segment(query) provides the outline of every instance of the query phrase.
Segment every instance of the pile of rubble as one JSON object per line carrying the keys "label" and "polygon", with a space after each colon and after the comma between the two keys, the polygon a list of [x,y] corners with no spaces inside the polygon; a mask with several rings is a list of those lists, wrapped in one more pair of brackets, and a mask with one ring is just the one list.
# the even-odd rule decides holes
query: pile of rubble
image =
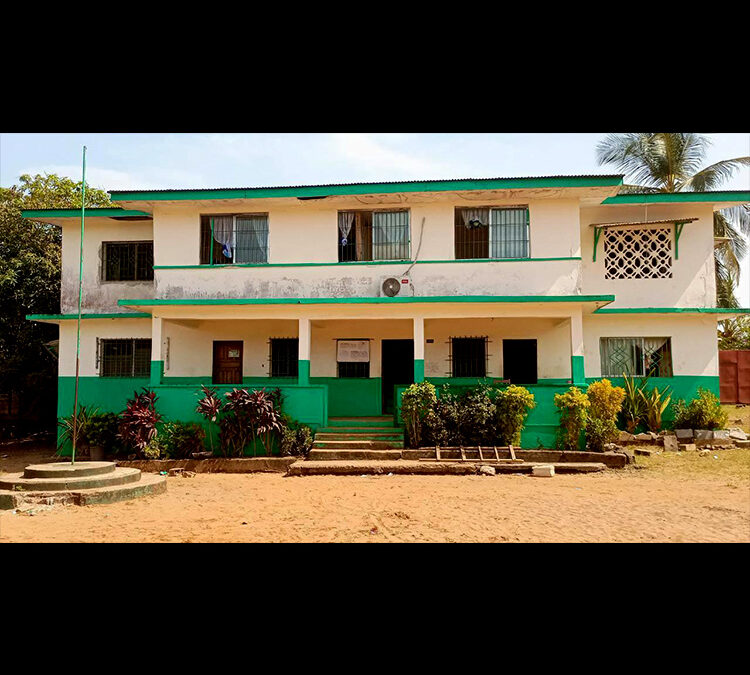
{"label": "pile of rubble", "polygon": [[700,449],[728,449],[736,447],[750,447],[750,437],[741,429],[736,427],[722,430],[709,430],[677,429],[673,431],[663,431],[659,433],[649,432],[634,435],[623,431],[619,433],[618,444],[623,446],[632,445],[662,445],[665,451],[688,451]]}

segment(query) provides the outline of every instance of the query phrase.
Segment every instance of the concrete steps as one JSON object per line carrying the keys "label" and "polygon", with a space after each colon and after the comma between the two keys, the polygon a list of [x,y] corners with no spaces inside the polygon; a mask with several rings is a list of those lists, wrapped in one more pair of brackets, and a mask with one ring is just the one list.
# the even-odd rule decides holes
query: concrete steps
{"label": "concrete steps", "polygon": [[0,480],[0,509],[13,509],[25,504],[83,504],[110,503],[166,491],[166,479],[162,476],[144,476],[138,468],[118,467],[112,462],[94,462],[80,461],[75,464],[64,462],[30,465],[21,473],[4,474]]}
{"label": "concrete steps", "polygon": [[316,437],[313,444],[313,448],[318,449],[359,449],[378,450],[399,449],[403,448],[403,441],[389,440],[358,440],[343,436],[338,440],[328,440],[320,441]]}
{"label": "concrete steps", "polygon": [[[403,428],[393,427],[393,416],[377,416],[375,417],[351,417],[329,418],[329,426],[317,430],[314,438],[313,451],[349,451],[354,452],[399,450],[404,448]],[[341,459],[353,459],[367,455],[350,455],[344,454]],[[317,455],[323,460],[326,455]]]}
{"label": "concrete steps", "polygon": [[328,423],[329,427],[387,427],[394,428],[394,421],[392,415],[384,415],[382,416],[360,417],[329,417]]}

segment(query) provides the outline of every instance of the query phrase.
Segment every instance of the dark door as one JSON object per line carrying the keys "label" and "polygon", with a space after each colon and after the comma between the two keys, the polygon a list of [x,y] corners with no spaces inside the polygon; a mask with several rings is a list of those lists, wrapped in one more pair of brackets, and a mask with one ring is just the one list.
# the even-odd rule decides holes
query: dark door
{"label": "dark door", "polygon": [[412,339],[382,339],[381,365],[382,410],[384,414],[394,414],[394,385],[408,385],[414,383],[414,344]]}
{"label": "dark door", "polygon": [[503,379],[508,380],[513,384],[537,384],[537,339],[503,339]]}
{"label": "dark door", "polygon": [[215,384],[242,384],[242,378],[243,341],[214,341],[213,346],[213,369],[212,382]]}

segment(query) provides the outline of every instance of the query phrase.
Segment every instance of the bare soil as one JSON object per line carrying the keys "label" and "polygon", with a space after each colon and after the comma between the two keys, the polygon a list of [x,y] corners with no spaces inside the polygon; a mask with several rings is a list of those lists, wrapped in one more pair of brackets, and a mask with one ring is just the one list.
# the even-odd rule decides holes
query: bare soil
{"label": "bare soil", "polygon": [[[112,505],[53,507],[25,513],[0,512],[0,542],[750,542],[750,450],[721,450],[700,459],[696,453],[666,453],[638,462],[637,467],[583,475],[558,475],[552,478],[511,475],[497,476],[449,476],[285,477],[279,474],[197,474],[192,478],[169,477],[167,494]],[[51,449],[15,451],[0,449],[0,471],[19,471],[30,462],[54,461]]]}

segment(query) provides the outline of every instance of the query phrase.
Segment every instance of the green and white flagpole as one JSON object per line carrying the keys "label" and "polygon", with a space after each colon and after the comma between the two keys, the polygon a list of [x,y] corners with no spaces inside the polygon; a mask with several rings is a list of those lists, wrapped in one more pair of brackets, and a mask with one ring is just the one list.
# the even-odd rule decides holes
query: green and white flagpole
{"label": "green and white flagpole", "polygon": [[75,377],[75,385],[73,419],[72,458],[70,463],[74,464],[75,460],[78,436],[78,405],[79,383],[80,347],[80,336],[82,301],[83,250],[85,214],[86,182],[86,146],[83,146],[82,175],[81,227],[80,236],[79,272],[78,289],[78,303],[77,326],[76,354]]}

